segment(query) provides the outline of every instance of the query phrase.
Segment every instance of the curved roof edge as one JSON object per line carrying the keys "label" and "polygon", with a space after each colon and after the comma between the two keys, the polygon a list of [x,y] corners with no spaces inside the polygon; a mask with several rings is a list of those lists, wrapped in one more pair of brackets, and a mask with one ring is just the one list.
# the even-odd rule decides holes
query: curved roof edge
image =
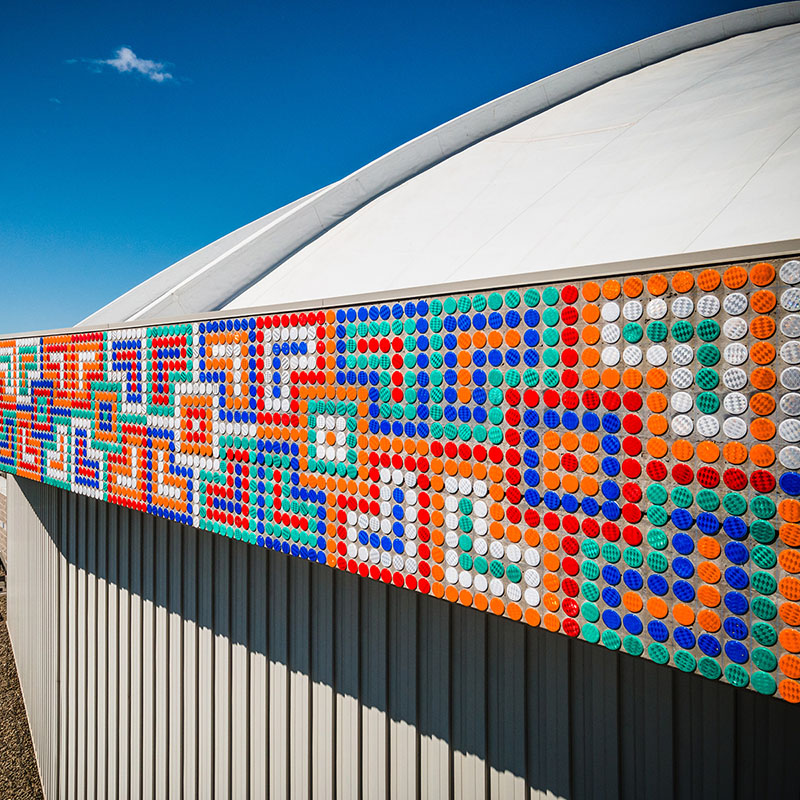
{"label": "curved roof edge", "polygon": [[312,193],[271,212],[227,234],[158,272],[154,275],[129,290],[86,318],[81,324],[101,318],[124,320],[148,304],[156,300],[171,288],[190,277],[202,266],[219,257],[227,254],[248,237],[261,231],[267,226],[303,202],[313,197],[317,193]]}
{"label": "curved roof edge", "polygon": [[[511,92],[462,115],[402,145],[333,184],[236,231],[247,234],[233,239],[231,234],[175,264],[85,319],[81,325],[173,317],[219,308],[294,253],[377,196],[481,140],[611,80],[679,54],[741,35],[800,21],[800,0],[749,9],[707,19],[649,37],[579,64]],[[220,253],[217,244],[233,242]]]}

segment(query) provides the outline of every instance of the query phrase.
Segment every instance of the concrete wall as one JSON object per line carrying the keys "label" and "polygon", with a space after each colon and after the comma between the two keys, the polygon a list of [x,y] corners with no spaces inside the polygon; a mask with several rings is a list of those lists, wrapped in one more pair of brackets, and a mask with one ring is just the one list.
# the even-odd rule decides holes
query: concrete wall
{"label": "concrete wall", "polygon": [[22,479],[9,478],[9,623],[46,797],[53,798],[437,798],[694,798],[797,797],[795,757],[800,741],[797,710],[789,704],[536,629],[304,562]]}

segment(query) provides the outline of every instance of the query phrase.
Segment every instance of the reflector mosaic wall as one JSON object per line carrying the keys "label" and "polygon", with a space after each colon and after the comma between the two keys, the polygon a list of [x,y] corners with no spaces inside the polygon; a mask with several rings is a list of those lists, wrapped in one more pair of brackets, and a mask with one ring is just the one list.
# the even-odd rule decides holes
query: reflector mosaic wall
{"label": "reflector mosaic wall", "polygon": [[0,469],[338,568],[599,644],[794,702],[800,697],[800,313],[800,260],[784,260],[437,297],[319,311],[0,341]]}

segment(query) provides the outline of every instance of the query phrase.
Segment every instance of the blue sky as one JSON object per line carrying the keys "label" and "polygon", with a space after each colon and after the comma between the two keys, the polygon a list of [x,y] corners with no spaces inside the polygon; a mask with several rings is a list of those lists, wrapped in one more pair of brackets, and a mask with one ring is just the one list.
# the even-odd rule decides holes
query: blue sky
{"label": "blue sky", "polygon": [[0,281],[0,332],[69,326],[160,269],[222,235],[294,199],[342,177],[399,144],[488,100],[590,57],[678,25],[753,5],[729,0],[676,0],[671,3],[581,0],[544,3],[533,0],[361,2],[150,2],[45,2],[6,5],[0,35]]}

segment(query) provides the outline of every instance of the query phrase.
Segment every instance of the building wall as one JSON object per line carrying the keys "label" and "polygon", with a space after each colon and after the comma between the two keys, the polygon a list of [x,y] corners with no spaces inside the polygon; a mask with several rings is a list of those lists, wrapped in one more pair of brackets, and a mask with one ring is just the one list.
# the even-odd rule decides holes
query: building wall
{"label": "building wall", "polygon": [[9,480],[9,625],[47,798],[110,797],[398,798],[795,797],[797,781],[793,758],[800,743],[796,709],[792,705],[585,643],[329,569],[12,476]]}
{"label": "building wall", "polygon": [[7,482],[5,474],[0,474],[0,563],[5,565],[7,561]]}

